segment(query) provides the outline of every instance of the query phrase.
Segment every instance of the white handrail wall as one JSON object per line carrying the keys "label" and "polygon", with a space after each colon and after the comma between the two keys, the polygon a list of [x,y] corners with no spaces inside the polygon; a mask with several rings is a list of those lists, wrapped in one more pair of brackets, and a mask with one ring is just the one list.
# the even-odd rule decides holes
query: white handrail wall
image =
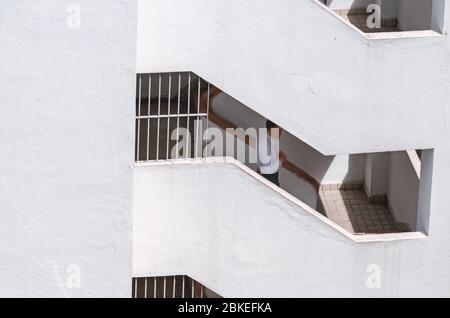
{"label": "white handrail wall", "polygon": [[[411,293],[418,295],[424,292],[411,277],[418,274],[410,269],[429,271],[428,260],[419,257],[420,250],[426,248],[428,240],[422,233],[408,233],[358,236],[349,233],[246,167],[232,159],[204,159],[140,164],[135,168],[133,273],[136,277],[186,274],[226,297],[363,296],[399,296]],[[368,267],[377,263],[383,271],[383,288],[374,290],[367,287]],[[403,275],[397,275],[401,267]]]}

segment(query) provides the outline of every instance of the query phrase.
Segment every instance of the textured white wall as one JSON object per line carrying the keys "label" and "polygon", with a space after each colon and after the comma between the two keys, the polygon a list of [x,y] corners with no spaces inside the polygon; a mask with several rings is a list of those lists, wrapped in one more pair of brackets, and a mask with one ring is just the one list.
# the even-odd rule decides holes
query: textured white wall
{"label": "textured white wall", "polygon": [[[450,288],[450,248],[448,187],[450,158],[449,117],[450,60],[448,36],[410,38],[424,33],[409,33],[400,39],[366,39],[312,1],[276,0],[221,1],[143,0],[139,2],[138,35],[138,71],[145,72],[192,70],[264,116],[277,122],[296,136],[327,154],[358,153],[435,148],[427,157],[427,178],[420,192],[429,194],[419,198],[419,210],[432,212],[419,214],[418,228],[429,234],[429,239],[419,242],[379,243],[356,247],[329,234],[309,235],[308,222],[301,216],[295,224],[287,222],[286,239],[266,220],[267,213],[294,212],[283,205],[267,203],[265,198],[273,196],[257,186],[248,197],[250,202],[265,202],[263,218],[257,209],[243,209],[235,195],[247,195],[249,187],[246,183],[240,188],[241,177],[233,176],[230,182],[239,187],[213,207],[219,208],[221,218],[211,214],[215,209],[188,210],[195,218],[182,220],[184,227],[178,226],[171,232],[163,233],[171,221],[188,206],[202,200],[188,200],[185,194],[196,195],[198,190],[178,183],[181,179],[168,177],[168,172],[160,168],[150,171],[154,182],[144,181],[144,186],[156,188],[156,192],[140,203],[139,211],[160,215],[160,222],[150,224],[149,239],[162,235],[169,239],[160,247],[154,238],[147,253],[158,253],[159,258],[145,258],[150,267],[138,269],[135,274],[150,272],[164,274],[189,271],[194,277],[202,275],[225,295],[243,295],[248,280],[278,296],[295,294],[300,295],[448,296]],[[386,272],[383,290],[369,290],[362,286],[360,273],[365,271],[367,262],[379,263]],[[252,221],[240,223],[242,211],[250,213],[249,219],[257,221],[257,236],[241,238],[246,228],[253,225]],[[207,181],[218,172],[214,170],[203,177],[199,171],[191,172],[208,185],[206,193],[215,187]],[[170,201],[167,193],[179,187],[180,201]],[[224,270],[229,260],[243,271],[232,271],[234,277]],[[180,242],[179,228],[185,228],[190,238]],[[293,274],[293,281],[284,281],[279,272]],[[274,284],[261,286],[275,281],[290,291],[274,289]],[[148,212],[147,205],[155,202],[158,208]],[[278,264],[274,272],[267,260],[271,259]],[[206,219],[212,226],[195,227]],[[184,13],[173,20],[172,13],[178,10]],[[184,266],[188,262],[194,262],[197,269]],[[217,233],[224,235],[217,240],[212,240]],[[261,272],[272,279],[260,279]],[[448,17],[450,9],[447,4],[444,14]],[[205,200],[219,200],[212,195],[211,199],[201,196]],[[265,253],[250,253],[264,248]],[[300,254],[292,253],[301,245]],[[187,172],[184,176],[187,181],[192,175]],[[198,256],[203,263],[192,261]],[[176,174],[185,169],[175,169]]]}
{"label": "textured white wall", "polygon": [[[421,237],[413,233],[404,234],[369,236],[368,240],[378,237],[378,242],[357,243],[318,217],[306,206],[298,205],[273,189],[246,170],[229,163],[208,163],[202,161],[195,163],[171,163],[137,167],[135,171],[133,268],[135,276],[187,274],[225,297],[309,297],[318,296],[353,297],[448,296],[450,286],[448,240],[448,230],[424,239],[390,241],[386,238]],[[377,264],[381,272],[381,288],[368,288],[366,282],[370,274],[366,271],[371,264]]]}
{"label": "textured white wall", "polygon": [[[361,153],[431,148],[436,146],[446,122],[441,115],[447,105],[445,97],[450,86],[450,78],[446,75],[450,67],[450,56],[446,37],[388,39],[368,40],[313,1],[275,0],[264,1],[254,0],[243,1],[195,0],[187,2],[182,0],[139,0],[138,27],[138,70],[142,72],[192,70],[262,115],[279,123],[294,135],[326,154]],[[184,12],[173,20],[172,12]],[[390,133],[395,126],[395,137]]]}
{"label": "textured white wall", "polygon": [[[81,11],[81,29],[71,29],[66,26],[67,8],[72,1],[43,0],[35,1],[2,0],[0,15],[0,243],[0,296],[50,297],[105,296],[129,297],[131,293],[131,264],[132,250],[131,206],[134,123],[133,115],[135,87],[136,1],[104,0],[93,1],[81,0],[76,1]],[[77,282],[78,267],[81,275],[80,288],[71,289],[67,282]]]}

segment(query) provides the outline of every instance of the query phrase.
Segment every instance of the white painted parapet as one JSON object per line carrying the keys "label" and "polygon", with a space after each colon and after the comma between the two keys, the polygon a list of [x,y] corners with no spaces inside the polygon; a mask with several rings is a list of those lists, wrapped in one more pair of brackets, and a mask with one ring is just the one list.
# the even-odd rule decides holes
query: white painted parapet
{"label": "white painted parapet", "polygon": [[350,234],[290,195],[274,186],[248,168],[232,159],[215,158],[142,164],[135,167],[134,218],[134,253],[133,258],[134,276],[159,276],[179,274],[189,275],[225,297],[245,297],[352,296],[361,297],[446,295],[445,290],[449,280],[438,281],[438,277],[446,277],[449,263],[448,257],[427,257],[437,250],[436,242],[419,233],[357,236]]}

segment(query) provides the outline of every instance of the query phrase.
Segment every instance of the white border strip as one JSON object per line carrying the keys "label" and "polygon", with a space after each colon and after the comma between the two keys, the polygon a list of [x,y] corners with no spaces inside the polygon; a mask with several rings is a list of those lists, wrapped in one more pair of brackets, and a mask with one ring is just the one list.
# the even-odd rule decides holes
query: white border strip
{"label": "white border strip", "polygon": [[231,157],[212,157],[210,158],[183,159],[153,162],[139,162],[135,164],[136,168],[156,166],[169,166],[178,165],[201,164],[215,164],[219,163],[226,164],[232,164],[267,186],[289,201],[312,215],[353,241],[359,243],[384,242],[407,240],[427,239],[427,235],[421,232],[408,232],[400,233],[378,234],[353,234],[326,217],[286,191],[278,187],[242,163]]}

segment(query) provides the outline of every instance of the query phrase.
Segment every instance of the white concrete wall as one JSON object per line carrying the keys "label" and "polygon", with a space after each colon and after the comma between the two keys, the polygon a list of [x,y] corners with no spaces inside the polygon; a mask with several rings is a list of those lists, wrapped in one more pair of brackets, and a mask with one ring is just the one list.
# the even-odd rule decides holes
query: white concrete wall
{"label": "white concrete wall", "polygon": [[[448,246],[449,231],[436,233],[425,239],[403,240],[398,238],[422,237],[415,234],[371,235],[365,244],[354,240],[365,238],[357,235],[352,238],[330,225],[329,220],[319,216],[306,206],[297,203],[270,187],[270,183],[265,183],[250,171],[230,163],[199,162],[159,164],[135,168],[134,245],[134,276],[145,276],[187,274],[225,297],[333,297],[370,297],[447,296],[450,285]],[[366,283],[370,274],[366,271],[374,263],[381,271],[381,288],[368,288]]]}
{"label": "white concrete wall", "polygon": [[386,194],[387,190],[387,186],[389,175],[390,157],[390,153],[376,153],[372,154],[366,154],[365,157],[365,178],[364,176],[365,187],[368,196],[379,195]]}
{"label": "white concrete wall", "polygon": [[[69,29],[66,23],[68,5],[74,2],[53,0],[23,1],[2,1],[0,13],[0,253],[0,297],[130,297],[131,290],[132,229],[131,225],[133,141],[134,125],[136,20],[136,1],[102,0],[97,1],[79,0],[75,2],[81,10],[81,29]],[[76,285],[78,273],[81,285]]]}
{"label": "white concrete wall", "polygon": [[389,154],[389,170],[387,182],[387,195],[390,208],[396,221],[409,224],[412,230],[416,230],[417,219],[420,178],[417,174],[409,158],[407,153],[403,151],[404,152],[394,152]]}
{"label": "white concrete wall", "polygon": [[[277,122],[292,134],[326,154],[359,153],[434,148],[446,123],[441,114],[444,109],[450,80],[442,69],[450,66],[447,37],[412,38],[412,36],[430,35],[430,32],[401,34],[401,39],[379,39],[379,35],[370,35],[378,40],[369,40],[313,1],[271,0],[262,2],[258,0],[241,1],[197,0],[187,2],[182,0],[139,0],[138,27],[138,71],[146,72],[192,70],[267,118]],[[173,12],[184,12],[173,20]],[[390,133],[395,126],[395,137]]]}
{"label": "white concrete wall", "polygon": [[431,28],[432,20],[432,13],[433,1],[413,0],[398,0],[398,21],[400,29],[404,31],[415,30],[425,30]]}
{"label": "white concrete wall", "polygon": [[432,13],[431,28],[436,31],[442,33],[444,32],[445,28],[445,20],[446,4],[446,0],[433,0]]}
{"label": "white concrete wall", "polygon": [[[440,229],[444,234],[448,220],[445,219],[446,215],[435,214],[445,205],[444,199],[438,197],[443,188],[433,188],[433,182],[438,183],[433,180],[441,176],[435,176],[435,170],[441,171],[438,163],[435,162],[435,150],[423,150],[421,158],[421,167],[420,180],[418,204],[417,223],[416,230],[429,234],[430,230],[430,219],[436,220],[433,224],[435,228]],[[434,199],[434,205],[430,204]],[[445,186],[445,182],[440,185]],[[435,222],[444,222],[440,224]],[[431,214],[427,212],[431,210]]]}
{"label": "white concrete wall", "polygon": [[[274,196],[259,187],[251,187],[238,176],[216,168],[204,174],[197,170],[174,169],[173,178],[164,167],[148,171],[147,181],[138,181],[142,189],[155,189],[146,198],[139,196],[139,218],[148,213],[149,231],[144,234],[143,246],[137,247],[139,263],[135,263],[135,274],[169,274],[187,272],[227,296],[247,295],[249,279],[253,284],[251,294],[269,296],[297,295],[348,296],[447,296],[450,289],[449,216],[448,187],[450,158],[449,117],[450,60],[448,36],[420,38],[430,32],[401,34],[402,38],[368,39],[312,1],[206,0],[148,0],[139,2],[138,35],[138,71],[145,72],[192,70],[259,113],[285,127],[289,132],[327,154],[358,153],[435,148],[424,156],[434,163],[421,171],[427,174],[426,182],[419,192],[429,194],[419,198],[418,228],[430,235],[425,241],[376,243],[358,246],[329,232],[321,232],[323,224],[311,226],[310,219],[300,213],[298,218],[290,217],[298,212],[276,200],[274,204],[264,200],[266,195],[271,201]],[[190,201],[183,195],[175,203],[167,194],[179,187],[180,194],[199,195],[197,189],[179,181],[188,182],[192,176],[208,185],[201,200]],[[382,266],[382,289],[366,289],[365,277],[368,262]],[[224,196],[219,184],[220,196],[214,194],[215,186],[208,182],[212,177],[222,180],[227,174],[232,179],[223,184],[236,186]],[[291,221],[269,222],[271,213],[281,213]],[[261,208],[244,210],[238,202],[245,199]],[[449,6],[445,6],[445,31],[448,27]],[[188,239],[180,241],[179,229],[184,229]],[[190,204],[194,207],[187,218],[185,207]],[[248,211],[248,218],[242,223],[241,211]],[[172,12],[183,11],[182,15],[173,20]],[[178,217],[181,223],[169,227]]]}

